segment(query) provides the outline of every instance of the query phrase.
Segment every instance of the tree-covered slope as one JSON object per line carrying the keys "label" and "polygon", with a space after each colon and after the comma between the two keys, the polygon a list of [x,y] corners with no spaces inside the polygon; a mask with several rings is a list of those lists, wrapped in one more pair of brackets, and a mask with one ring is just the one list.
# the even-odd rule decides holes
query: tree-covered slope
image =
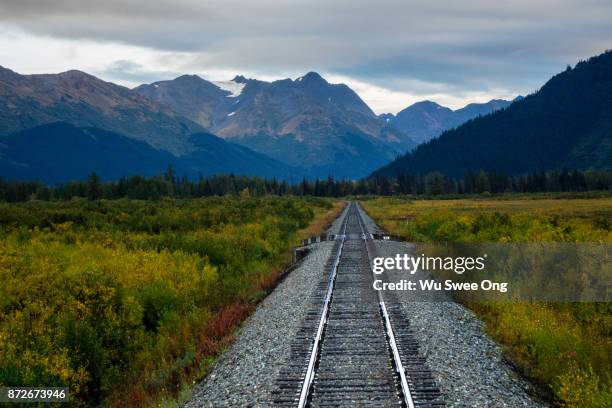
{"label": "tree-covered slope", "polygon": [[576,65],[553,77],[537,92],[511,105],[505,109],[470,121],[456,129],[444,132],[440,137],[420,146],[412,152],[402,156],[379,170],[374,174],[395,175],[399,173],[420,174],[437,170],[450,176],[463,176],[466,171],[497,170],[512,174],[518,174],[533,171],[568,168],[589,169],[612,169],[612,52],[610,51]]}
{"label": "tree-covered slope", "polygon": [[90,172],[94,171],[106,180],[112,180],[131,175],[150,176],[163,173],[171,165],[178,175],[187,175],[193,178],[200,174],[207,175],[226,173],[284,179],[297,182],[303,176],[294,169],[260,154],[207,133],[198,133],[191,136],[189,141],[193,148],[191,153],[177,157],[166,151],[156,149],[145,143],[117,133],[93,127],[80,128],[64,122],[57,122],[14,133],[0,140],[0,177],[10,180],[36,180],[51,184],[75,180],[84,180]]}

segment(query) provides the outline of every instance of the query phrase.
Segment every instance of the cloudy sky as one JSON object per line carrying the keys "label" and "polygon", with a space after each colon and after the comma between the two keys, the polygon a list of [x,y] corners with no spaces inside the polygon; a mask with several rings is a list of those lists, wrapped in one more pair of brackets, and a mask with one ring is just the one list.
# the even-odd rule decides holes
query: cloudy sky
{"label": "cloudy sky", "polygon": [[444,0],[402,1],[380,0],[256,0],[96,0],[0,0],[0,64],[21,73],[44,73],[80,69],[108,80],[128,86],[170,78],[186,73],[196,73],[210,80],[228,80],[236,74],[267,80],[298,77],[308,71],[318,71],[331,82],[343,82],[352,87],[377,113],[397,111],[418,100],[429,99],[457,109],[469,102],[512,97],[533,92],[552,75],[580,60],[612,48],[612,2],[608,0]]}

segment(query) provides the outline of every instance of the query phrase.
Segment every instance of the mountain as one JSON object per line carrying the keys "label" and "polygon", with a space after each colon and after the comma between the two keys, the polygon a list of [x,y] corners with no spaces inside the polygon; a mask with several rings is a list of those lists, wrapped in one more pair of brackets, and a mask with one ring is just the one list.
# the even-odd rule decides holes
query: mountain
{"label": "mountain", "polygon": [[160,81],[150,84],[141,85],[135,88],[135,92],[144,96],[153,101],[165,104],[177,112],[206,128],[211,128],[216,118],[226,115],[234,102],[230,97],[234,94],[226,89],[235,84],[236,91],[242,88],[240,82],[228,81],[222,89],[218,84],[207,81],[196,75],[184,75],[170,81]]}
{"label": "mountain", "polygon": [[432,171],[439,171],[451,176],[462,177],[467,171],[490,170],[502,171],[511,174],[520,174],[533,171],[560,169],[612,169],[612,50],[579,63],[573,69],[569,67],[549,80],[539,91],[516,102],[504,109],[469,121],[456,129],[445,131],[439,138],[431,140],[374,173],[393,176],[399,173],[420,174]]}
{"label": "mountain", "polygon": [[[502,109],[510,105],[513,101],[495,99],[485,103],[473,103],[455,111],[431,101],[426,101],[418,102],[406,108],[395,115],[388,113],[378,116],[383,120],[420,144],[440,135],[443,131],[454,128],[473,118],[486,115],[497,110]],[[519,96],[518,98],[514,100],[520,100]]]}
{"label": "mountain", "polygon": [[292,168],[241,146],[230,143],[207,133],[192,134],[188,140],[194,148],[190,153],[178,157],[166,151],[156,149],[144,142],[113,132],[93,127],[79,127],[63,122],[56,122],[17,132],[0,139],[0,175],[6,179],[38,180],[51,184],[85,179],[91,171],[95,171],[104,179],[117,179],[127,175],[138,175],[151,176],[162,173],[171,165],[179,175],[185,174],[192,177],[222,173],[282,178],[292,181],[299,181],[301,176]]}
{"label": "mountain", "polygon": [[188,140],[192,134],[203,130],[201,126],[175,112],[166,106],[152,101],[127,88],[107,82],[80,71],[69,71],[58,74],[21,75],[0,66],[0,136],[41,125],[61,121],[68,122],[80,127],[91,126],[119,133],[137,140],[143,141],[156,148],[166,150],[176,155],[184,154],[192,150],[193,146]]}
{"label": "mountain", "polygon": [[[176,112],[166,104],[159,103],[127,88],[107,82],[80,71],[70,71],[58,74],[22,75],[0,66],[0,155],[3,161],[0,167],[0,175],[6,178],[37,179],[53,182],[65,181],[85,176],[94,169],[107,179],[136,174],[152,175],[164,171],[171,163],[179,174],[185,173],[192,176],[225,173],[298,180],[304,172],[236,144],[227,142],[205,131],[201,125]],[[202,95],[206,90],[214,95],[215,88],[224,99],[228,93],[213,86],[213,90],[194,87],[192,77],[181,77],[178,83],[186,83],[184,90],[192,89]]]}
{"label": "mountain", "polygon": [[344,84],[331,84],[314,71],[295,80],[287,79],[271,82],[248,79],[239,76],[225,83],[213,83],[192,75],[137,87],[133,90],[154,101],[166,104],[177,112],[207,128],[210,132],[291,165],[306,168],[311,176],[328,176],[356,178],[363,176],[416,145],[411,139],[376,116],[357,94]]}

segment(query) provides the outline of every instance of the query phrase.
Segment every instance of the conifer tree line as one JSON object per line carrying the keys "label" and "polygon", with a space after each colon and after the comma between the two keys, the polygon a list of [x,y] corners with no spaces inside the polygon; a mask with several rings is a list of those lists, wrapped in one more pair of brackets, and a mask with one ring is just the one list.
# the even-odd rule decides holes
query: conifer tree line
{"label": "conifer tree line", "polygon": [[336,180],[332,178],[311,180],[303,179],[301,183],[290,184],[286,181],[228,174],[200,177],[196,181],[176,174],[170,167],[164,174],[153,177],[134,176],[103,182],[95,172],[91,173],[87,180],[69,182],[53,186],[48,186],[38,182],[0,180],[0,202],[21,202],[30,200],[63,201],[78,197],[87,198],[91,200],[128,198],[145,200],[165,197],[188,198],[229,195],[244,196],[285,195],[331,197],[341,197],[351,195],[407,195],[424,196],[515,193],[606,191],[612,191],[612,171],[560,171],[536,172],[518,176],[509,176],[500,172],[468,172],[462,179],[452,179],[439,172],[432,172],[418,176],[399,174],[395,177],[374,176],[356,181],[346,180]]}

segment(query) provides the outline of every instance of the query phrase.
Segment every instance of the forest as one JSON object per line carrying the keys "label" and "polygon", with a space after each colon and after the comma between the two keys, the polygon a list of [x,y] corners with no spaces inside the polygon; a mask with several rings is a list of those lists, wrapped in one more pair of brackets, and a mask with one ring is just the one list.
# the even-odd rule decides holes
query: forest
{"label": "forest", "polygon": [[417,176],[402,174],[391,177],[378,175],[356,181],[346,180],[337,180],[333,178],[309,180],[305,179],[300,183],[294,184],[271,179],[223,174],[191,180],[186,176],[179,177],[171,167],[164,174],[153,177],[134,176],[103,182],[95,172],[90,174],[87,180],[50,186],[37,182],[0,180],[0,201],[21,202],[30,200],[63,201],[78,197],[84,197],[91,200],[128,198],[146,200],[168,197],[187,198],[232,195],[264,196],[269,195],[283,196],[287,195],[298,196],[341,197],[352,195],[389,195],[442,196],[460,196],[472,194],[494,194],[517,193],[607,191],[612,191],[612,171],[587,171],[569,170],[530,173],[518,176],[509,176],[503,172],[493,171],[467,172],[461,179],[453,179],[439,172],[432,172]]}
{"label": "forest", "polygon": [[131,407],[149,406],[165,398],[176,398],[184,387],[205,374],[217,354],[231,342],[234,329],[254,308],[256,303],[273,287],[289,258],[291,246],[297,244],[304,229],[318,223],[322,229],[341,207],[325,199],[278,197],[211,197],[194,199],[164,198],[156,201],[75,199],[64,202],[33,201],[16,204],[0,204],[0,384],[7,386],[69,386],[73,406],[95,406],[102,404]]}
{"label": "forest", "polygon": [[[521,372],[539,386],[540,392],[556,405],[566,407],[609,407],[612,402],[612,380],[610,373],[612,342],[612,306],[605,302],[489,302],[465,302],[485,323],[486,331],[503,346],[506,355]],[[523,197],[509,196],[498,199],[480,198],[449,200],[414,200],[403,198],[376,198],[363,200],[363,207],[386,231],[398,235],[411,242],[424,243],[493,243],[497,242],[520,243],[567,242],[612,243],[612,198],[580,199],[531,195]]]}

